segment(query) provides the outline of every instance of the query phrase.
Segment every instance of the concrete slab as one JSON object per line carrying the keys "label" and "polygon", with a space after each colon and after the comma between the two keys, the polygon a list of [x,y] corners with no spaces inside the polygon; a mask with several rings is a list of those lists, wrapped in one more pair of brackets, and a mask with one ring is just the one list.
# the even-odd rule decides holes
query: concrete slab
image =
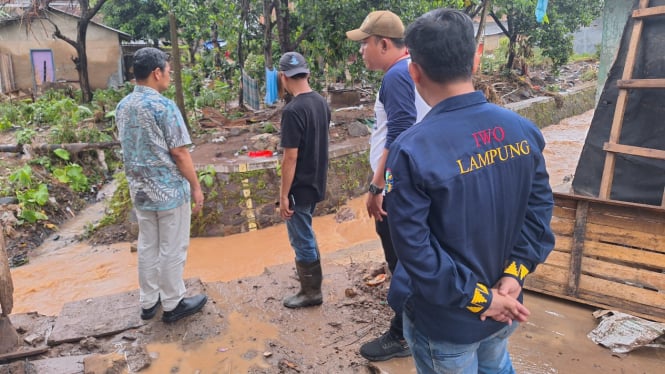
{"label": "concrete slab", "polygon": [[138,290],[71,302],[64,305],[55,323],[54,329],[48,339],[48,345],[53,346],[69,342],[77,342],[86,337],[101,337],[115,334],[130,329],[145,325],[145,321],[140,319],[139,294]]}
{"label": "concrete slab", "polygon": [[84,367],[83,362],[88,355],[80,355],[78,356],[71,356],[61,357],[32,361],[28,364],[29,368],[25,373],[36,374],[50,374],[54,373],[63,374],[84,374]]}

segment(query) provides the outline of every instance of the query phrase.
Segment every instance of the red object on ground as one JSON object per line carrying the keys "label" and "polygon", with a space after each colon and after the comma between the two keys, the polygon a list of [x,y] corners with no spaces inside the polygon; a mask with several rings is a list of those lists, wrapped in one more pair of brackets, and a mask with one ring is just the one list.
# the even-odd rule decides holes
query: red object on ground
{"label": "red object on ground", "polygon": [[248,152],[249,157],[271,157],[273,156],[273,152],[269,150],[262,150],[258,151],[252,151]]}

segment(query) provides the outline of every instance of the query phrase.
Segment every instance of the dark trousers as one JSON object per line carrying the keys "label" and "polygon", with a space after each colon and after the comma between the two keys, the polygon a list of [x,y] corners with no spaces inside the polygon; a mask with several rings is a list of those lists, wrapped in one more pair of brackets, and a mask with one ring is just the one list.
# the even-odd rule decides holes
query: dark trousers
{"label": "dark trousers", "polygon": [[[390,234],[390,231],[387,219],[384,217],[383,221],[375,221],[375,227],[381,241],[385,259],[392,274],[396,267],[398,260],[394,248]],[[395,313],[391,321],[390,330],[394,335],[400,339],[404,339],[403,334],[402,316],[401,313]],[[384,201],[384,211],[385,209],[385,199]]]}

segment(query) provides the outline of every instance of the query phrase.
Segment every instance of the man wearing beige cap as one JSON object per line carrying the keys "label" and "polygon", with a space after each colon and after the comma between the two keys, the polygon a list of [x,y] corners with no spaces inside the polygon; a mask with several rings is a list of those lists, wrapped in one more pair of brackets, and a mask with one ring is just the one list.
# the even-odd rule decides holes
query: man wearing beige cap
{"label": "man wearing beige cap", "polygon": [[[404,43],[404,25],[398,16],[387,10],[373,11],[367,16],[359,28],[345,33],[350,40],[360,42],[360,52],[366,67],[370,70],[383,71],[384,75],[374,106],[376,119],[370,140],[370,162],[373,172],[366,203],[368,214],[375,219],[377,233],[381,240],[386,261],[391,272],[395,270],[397,260],[390,235],[383,198],[385,183],[385,164],[388,154],[388,149],[397,136],[417,122],[429,111],[429,107],[416,92],[414,84],[408,72],[409,55]],[[403,337],[401,314],[395,314],[391,322],[390,329],[380,337],[362,345],[360,351],[361,355],[370,361],[382,361],[397,357],[407,357],[412,353]]]}

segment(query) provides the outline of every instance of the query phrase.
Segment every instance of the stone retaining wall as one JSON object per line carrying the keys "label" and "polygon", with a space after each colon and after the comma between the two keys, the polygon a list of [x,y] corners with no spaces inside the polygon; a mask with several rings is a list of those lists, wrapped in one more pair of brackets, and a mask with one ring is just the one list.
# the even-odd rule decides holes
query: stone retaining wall
{"label": "stone retaining wall", "polygon": [[[240,156],[234,164],[214,165],[216,171],[215,182],[211,188],[204,187],[206,200],[203,212],[192,219],[192,236],[222,236],[264,228],[281,222],[276,205],[278,198],[280,184],[279,159],[275,157],[256,159]],[[335,212],[350,198],[363,195],[367,190],[371,175],[368,160],[369,145],[366,138],[349,139],[345,144],[333,144],[330,148],[330,161],[327,196],[325,200],[317,205],[315,215],[322,215]],[[553,97],[541,97],[505,106],[534,121],[540,128],[556,123],[562,119],[580,114],[594,107],[596,86],[594,82],[575,90]],[[198,169],[206,165],[197,165]]]}

